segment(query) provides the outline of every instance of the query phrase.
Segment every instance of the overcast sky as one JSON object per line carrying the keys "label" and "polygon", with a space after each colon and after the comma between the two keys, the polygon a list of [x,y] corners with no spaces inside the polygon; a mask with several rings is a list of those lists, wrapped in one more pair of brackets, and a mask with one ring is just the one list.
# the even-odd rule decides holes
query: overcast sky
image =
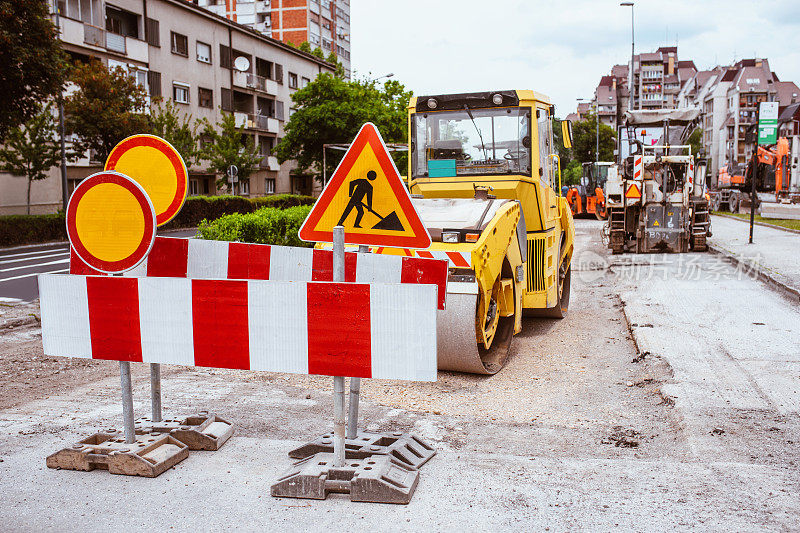
{"label": "overcast sky", "polygon": [[[609,73],[612,64],[628,62],[631,50],[631,8],[619,6],[619,1],[591,0],[556,1],[528,0],[351,0],[352,63],[356,74],[378,76],[391,72],[417,95],[444,93],[529,88],[548,94],[556,106],[556,115],[562,117],[574,110],[577,98],[591,98],[601,76]],[[781,80],[800,82],[800,0],[751,1],[729,0],[639,0],[634,8],[636,53],[655,51],[660,46],[677,44],[679,60],[693,59],[700,70],[744,58],[765,57]]]}

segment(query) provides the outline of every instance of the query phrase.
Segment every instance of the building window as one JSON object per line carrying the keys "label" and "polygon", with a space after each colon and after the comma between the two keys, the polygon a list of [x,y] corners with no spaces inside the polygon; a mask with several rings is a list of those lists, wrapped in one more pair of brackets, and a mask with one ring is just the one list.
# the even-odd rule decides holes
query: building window
{"label": "building window", "polygon": [[265,193],[268,194],[275,194],[275,186],[276,180],[273,178],[266,178],[265,183]]}
{"label": "building window", "polygon": [[178,103],[188,104],[190,101],[190,87],[189,85],[176,82],[173,82],[173,100]]}
{"label": "building window", "polygon": [[171,49],[172,53],[188,57],[188,39],[186,35],[179,34],[175,32],[171,32]]}
{"label": "building window", "polygon": [[298,88],[298,78],[297,74],[289,72],[288,77],[288,84],[289,88],[294,89]]}
{"label": "building window", "polygon": [[206,108],[213,108],[213,91],[210,89],[202,88],[198,88],[198,106]]}
{"label": "building window", "polygon": [[147,73],[149,93],[150,97],[158,97],[162,96],[161,87],[161,74],[158,72],[152,70]]}
{"label": "building window", "polygon": [[208,44],[198,41],[196,46],[197,60],[201,62],[207,63],[211,64],[211,48]]}
{"label": "building window", "polygon": [[305,88],[310,82],[310,79],[305,77],[302,77],[301,82],[301,88]]}
{"label": "building window", "polygon": [[239,193],[242,195],[249,195],[249,179],[244,179],[246,180],[240,180],[239,183]]}
{"label": "building window", "polygon": [[199,193],[199,184],[198,180],[192,178],[189,182],[189,195],[194,196],[198,195]]}

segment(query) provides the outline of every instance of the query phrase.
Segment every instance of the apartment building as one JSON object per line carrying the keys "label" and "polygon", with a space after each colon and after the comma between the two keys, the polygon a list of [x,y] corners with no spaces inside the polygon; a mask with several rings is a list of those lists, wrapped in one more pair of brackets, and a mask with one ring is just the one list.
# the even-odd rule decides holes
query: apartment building
{"label": "apartment building", "polygon": [[631,89],[628,109],[638,110],[651,109],[671,109],[677,107],[677,96],[681,88],[697,70],[693,61],[679,61],[677,47],[662,47],[651,53],[645,53],[634,55],[632,63],[629,61],[628,76],[628,85]]}
{"label": "apartment building", "polygon": [[[265,35],[182,0],[58,0],[60,9],[60,36],[63,47],[74,61],[100,60],[109,67],[123,67],[147,90],[150,99],[158,97],[172,99],[180,110],[195,118],[218,123],[222,111],[233,113],[237,123],[254,141],[262,157],[257,171],[247,180],[241,181],[235,192],[247,197],[287,192],[313,194],[318,186],[311,176],[292,176],[293,162],[279,163],[271,153],[283,133],[285,121],[290,117],[291,93],[323,72],[333,72],[334,66]],[[54,212],[62,206],[60,168],[53,167],[48,178],[32,185],[32,213]],[[25,179],[0,173],[0,214],[25,213]],[[217,194],[216,176],[205,171],[203,165],[191,165],[188,191],[192,195]],[[81,179],[101,169],[102,163],[89,155],[67,165],[68,188],[70,193]]]}
{"label": "apartment building", "polygon": [[710,160],[709,167],[713,184],[720,168],[727,164],[744,164],[751,156],[755,145],[747,141],[747,132],[757,124],[758,105],[762,102],[779,102],[779,113],[798,101],[800,90],[793,82],[780,81],[775,73],[771,71],[768,60],[761,58],[741,60],[728,67],[718,66],[711,70],[696,72],[680,92],[678,100],[681,107],[700,107],[703,132],[703,146]]}
{"label": "apartment building", "polygon": [[298,45],[307,41],[314,47],[320,47],[326,55],[334,52],[344,68],[348,78],[351,74],[350,47],[350,0],[189,0],[215,13],[247,26],[281,41]]}

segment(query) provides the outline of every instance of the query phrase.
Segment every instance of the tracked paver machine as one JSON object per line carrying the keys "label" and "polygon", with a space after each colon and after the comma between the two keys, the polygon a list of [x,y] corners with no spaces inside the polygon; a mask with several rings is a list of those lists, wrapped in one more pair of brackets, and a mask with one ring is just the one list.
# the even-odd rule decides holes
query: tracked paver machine
{"label": "tracked paver machine", "polygon": [[566,194],[566,198],[574,217],[581,215],[588,216],[594,216],[599,220],[605,220],[607,216],[606,203],[604,189],[610,174],[613,180],[616,179],[617,165],[612,162],[584,162],[582,166],[582,174],[578,185],[571,186]]}
{"label": "tracked paver machine", "polygon": [[[622,172],[615,181],[609,180],[606,186],[609,218],[604,229],[608,236],[608,244],[614,254],[629,252],[641,253],[703,251],[707,250],[706,239],[712,233],[705,190],[705,162],[700,160],[696,166],[689,145],[683,144],[696,126],[699,113],[697,109],[626,111],[626,124],[630,141],[630,154],[621,166]],[[650,127],[663,127],[660,141],[648,147],[636,140],[636,127]]]}
{"label": "tracked paver machine", "polygon": [[523,313],[560,318],[566,315],[569,301],[574,232],[573,217],[565,199],[559,193],[560,171],[552,134],[554,108],[546,96],[527,89],[489,92],[422,96],[412,98],[409,105],[410,150],[408,180],[413,202],[434,243],[427,250],[377,249],[373,251],[447,259],[450,265],[446,309],[437,313],[438,369],[493,375],[503,367],[510,350],[513,335],[521,331]]}

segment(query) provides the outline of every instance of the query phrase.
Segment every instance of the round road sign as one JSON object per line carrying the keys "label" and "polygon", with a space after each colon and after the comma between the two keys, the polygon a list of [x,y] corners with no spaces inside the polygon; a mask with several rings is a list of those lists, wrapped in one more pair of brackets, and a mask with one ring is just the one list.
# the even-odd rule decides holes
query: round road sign
{"label": "round road sign", "polygon": [[179,212],[186,198],[188,189],[188,178],[186,166],[180,155],[172,145],[160,137],[142,134],[129,137],[120,142],[111,152],[106,162],[105,169],[122,173],[137,182],[144,189],[151,200],[156,213],[157,226],[165,224]]}
{"label": "round road sign", "polygon": [[92,175],[85,179],[77,186],[68,203],[66,215],[67,232],[71,245],[79,257],[92,268],[105,273],[118,273],[134,268],[147,256],[154,242],[156,231],[156,215],[148,195],[138,183],[124,175],[116,172],[104,171]]}

